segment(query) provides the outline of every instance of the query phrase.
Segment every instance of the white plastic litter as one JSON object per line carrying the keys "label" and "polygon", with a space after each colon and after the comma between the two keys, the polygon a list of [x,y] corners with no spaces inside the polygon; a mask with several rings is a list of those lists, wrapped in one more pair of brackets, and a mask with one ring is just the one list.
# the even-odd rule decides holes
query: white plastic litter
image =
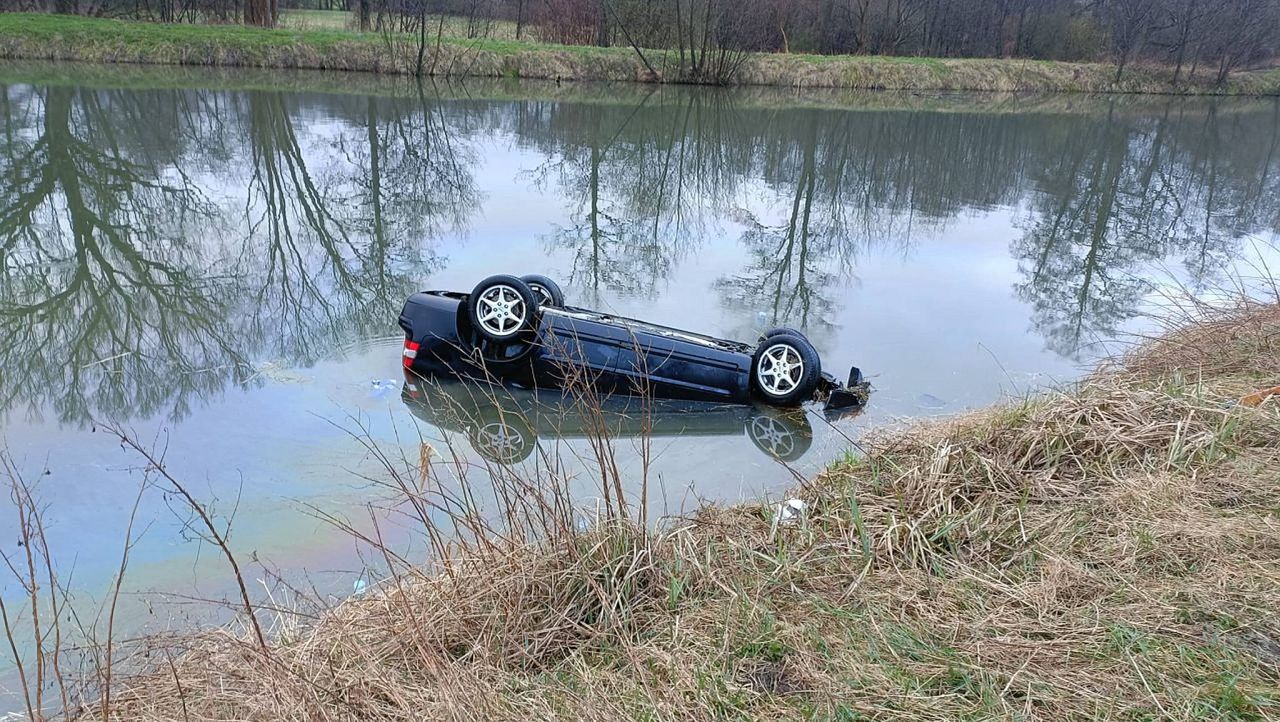
{"label": "white plastic litter", "polygon": [[793,498],[777,505],[776,504],[775,513],[778,523],[783,524],[795,523],[803,519],[807,510],[807,504],[802,500]]}

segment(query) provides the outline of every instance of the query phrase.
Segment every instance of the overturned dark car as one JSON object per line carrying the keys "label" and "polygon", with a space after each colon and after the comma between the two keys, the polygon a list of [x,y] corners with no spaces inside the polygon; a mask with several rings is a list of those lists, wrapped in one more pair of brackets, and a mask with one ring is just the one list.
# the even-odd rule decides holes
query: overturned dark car
{"label": "overturned dark car", "polygon": [[755,346],[564,305],[564,295],[556,283],[547,277],[498,275],[483,279],[471,292],[427,291],[409,296],[398,320],[405,333],[403,360],[405,369],[419,375],[479,380],[528,389],[585,387],[602,394],[642,395],[659,399],[794,407],[809,401],[822,401],[829,414],[860,407],[867,397],[859,369],[852,368],[846,384],[823,372],[817,351],[799,331],[783,328],[767,331]]}

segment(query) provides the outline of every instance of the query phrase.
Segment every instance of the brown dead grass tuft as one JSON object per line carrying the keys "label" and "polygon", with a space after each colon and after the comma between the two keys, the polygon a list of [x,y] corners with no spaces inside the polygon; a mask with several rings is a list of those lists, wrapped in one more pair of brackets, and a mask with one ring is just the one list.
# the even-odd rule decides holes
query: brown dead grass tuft
{"label": "brown dead grass tuft", "polygon": [[1242,380],[1253,381],[1270,381],[1270,385],[1280,384],[1280,304],[1259,304],[1248,303],[1224,309],[1197,305],[1184,313],[1179,323],[1164,334],[1139,347],[1123,359],[1124,367],[1147,379],[1180,375],[1206,379],[1218,383]]}

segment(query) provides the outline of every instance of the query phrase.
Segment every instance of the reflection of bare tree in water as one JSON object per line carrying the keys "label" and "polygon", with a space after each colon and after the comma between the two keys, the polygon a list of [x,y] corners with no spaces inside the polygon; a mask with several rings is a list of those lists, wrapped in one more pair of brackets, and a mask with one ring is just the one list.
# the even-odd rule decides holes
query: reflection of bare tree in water
{"label": "reflection of bare tree in water", "polygon": [[248,133],[251,169],[246,210],[248,233],[242,258],[255,268],[242,268],[239,275],[258,278],[248,320],[252,337],[275,349],[275,353],[292,358],[317,353],[313,329],[340,327],[347,313],[340,302],[358,299],[360,290],[347,262],[357,254],[346,227],[329,211],[329,204],[311,176],[282,92],[250,91],[248,101]]}
{"label": "reflection of bare tree in water", "polygon": [[[1201,288],[1219,275],[1261,207],[1253,178],[1266,175],[1272,161],[1258,155],[1263,167],[1224,179],[1220,165],[1234,159],[1219,137],[1216,109],[1211,106],[1201,120],[1173,117],[1169,109],[1144,128],[1119,122],[1113,108],[1094,132],[1076,132],[1062,139],[1060,155],[1048,164],[1038,183],[1040,192],[1023,237],[1012,247],[1026,280],[1016,287],[1020,297],[1032,304],[1032,321],[1052,350],[1071,357],[1095,340],[1114,337],[1121,326],[1140,312],[1143,300],[1152,289],[1150,276],[1169,271],[1157,268],[1168,256],[1182,253],[1191,283]],[[1274,142],[1274,132],[1257,139]]]}
{"label": "reflection of bare tree in water", "polygon": [[641,114],[644,104],[624,109],[626,114],[606,127],[613,108],[583,105],[574,127],[577,135],[556,148],[552,159],[534,172],[535,182],[543,186],[553,177],[574,206],[572,224],[558,229],[549,240],[551,246],[573,250],[569,282],[588,293],[587,303],[600,304],[603,291],[646,296],[654,294],[660,281],[668,277],[684,248],[700,235],[705,219],[702,207],[727,195],[741,176],[725,159],[726,146],[717,138],[707,138],[701,116],[707,104],[690,95],[687,103],[664,109],[669,112]]}
{"label": "reflection of bare tree in water", "polygon": [[[1241,239],[1262,228],[1280,230],[1280,217],[1277,213],[1280,189],[1277,185],[1277,151],[1280,146],[1280,100],[1273,100],[1266,121],[1242,120],[1235,114],[1223,114],[1214,102],[1202,119],[1195,122],[1182,121],[1191,135],[1183,144],[1190,159],[1180,167],[1175,193],[1186,214],[1179,218],[1179,244],[1192,285],[1199,291],[1216,282],[1225,267],[1238,255]],[[1245,132],[1244,122],[1255,132]]]}
{"label": "reflection of bare tree in water", "polygon": [[571,225],[557,229],[550,242],[553,246],[572,249],[574,253],[568,281],[588,293],[587,303],[600,304],[602,291],[606,289],[625,293],[652,294],[657,281],[670,269],[670,259],[663,254],[659,244],[650,243],[641,224],[634,219],[622,216],[602,194],[602,165],[609,147],[602,135],[600,113],[593,113],[584,145],[564,148],[558,162],[544,166],[537,171],[537,183],[542,186],[550,175],[556,175],[562,189],[575,203]]}
{"label": "reflection of bare tree in water", "polygon": [[748,226],[741,239],[751,261],[742,272],[717,279],[716,286],[726,307],[763,312],[768,325],[793,324],[805,329],[830,327],[835,304],[826,294],[839,275],[828,269],[839,263],[834,243],[841,238],[843,215],[825,207],[818,209],[821,217],[815,215],[815,202],[821,191],[818,186],[816,119],[810,117],[799,150],[801,159],[786,221],[780,227],[765,226],[752,216],[744,218]]}
{"label": "reflection of bare tree in water", "polygon": [[726,208],[750,171],[753,154],[752,146],[734,141],[744,131],[737,124],[740,115],[730,95],[717,91],[683,95],[679,103],[668,105],[655,112],[629,119],[623,130],[631,131],[629,144],[613,144],[611,185],[630,218],[642,219],[652,244],[664,243],[677,255],[709,233],[710,218]]}
{"label": "reflection of bare tree in water", "polygon": [[50,402],[61,419],[83,420],[97,409],[112,415],[126,409],[146,416],[163,409],[178,416],[186,412],[192,399],[219,389],[243,359],[227,329],[221,323],[228,303],[221,274],[200,265],[201,249],[187,234],[194,224],[207,222],[210,207],[188,183],[167,181],[162,167],[141,164],[125,156],[120,133],[139,130],[111,116],[128,103],[117,95],[54,87],[31,99],[26,111],[40,118],[32,133],[13,132],[14,110],[6,115],[5,183],[0,192],[0,336],[7,341],[0,349],[0,411],[24,400],[33,408]]}
{"label": "reflection of bare tree in water", "polygon": [[[367,126],[354,126],[365,147],[340,174],[318,177],[312,172],[283,95],[253,92],[243,104],[230,94],[89,92],[54,87],[39,94],[4,93],[4,143],[0,153],[0,332],[8,343],[0,350],[0,412],[25,402],[33,411],[50,404],[64,420],[84,421],[96,414],[111,416],[185,415],[194,401],[250,376],[249,365],[266,353],[306,364],[367,333],[394,332],[395,313],[406,294],[440,261],[424,242],[445,222],[460,222],[475,202],[474,186],[436,118],[432,135],[409,111],[381,116],[371,100]],[[224,204],[206,198],[184,171],[185,153],[230,179],[239,160],[248,162],[247,193]],[[241,212],[248,234],[242,243],[226,247]],[[246,145],[235,146],[236,126],[248,131]],[[163,123],[166,133],[150,134],[150,123]]]}
{"label": "reflection of bare tree in water", "polygon": [[1109,112],[1104,125],[1097,133],[1074,134],[1049,172],[1060,186],[1047,200],[1052,206],[1043,209],[1016,249],[1029,280],[1018,286],[1018,294],[1033,305],[1032,319],[1051,349],[1065,355],[1073,355],[1080,346],[1097,338],[1113,336],[1119,324],[1130,317],[1148,287],[1146,282],[1131,273],[1138,262],[1157,258],[1164,238],[1123,232],[1141,229],[1125,227],[1135,219],[1142,225],[1143,214],[1132,214],[1129,203],[1142,203],[1142,196],[1125,196],[1122,187],[1127,172],[1129,140],[1125,131]]}
{"label": "reflection of bare tree in water", "polygon": [[871,249],[908,253],[919,233],[938,232],[968,207],[1012,202],[1017,198],[1018,177],[1009,170],[1020,168],[1032,148],[1017,141],[1032,135],[1024,129],[1009,133],[1006,126],[1023,124],[976,114],[960,118],[936,113],[899,111],[862,113],[799,110],[771,119],[758,144],[759,164],[765,180],[787,204],[786,218],[776,226],[763,224],[752,213],[741,213],[746,229],[740,241],[748,253],[744,268],[717,281],[725,308],[754,313],[769,325],[795,325],[819,332],[834,325],[837,287],[854,279],[857,256]]}
{"label": "reflection of bare tree in water", "polygon": [[[248,123],[252,167],[246,209],[249,230],[242,257],[260,271],[244,270],[257,284],[248,332],[262,347],[294,363],[305,362],[330,352],[334,343],[354,339],[372,329],[392,330],[397,308],[417,281],[438,266],[438,259],[421,246],[423,239],[412,232],[426,230],[444,206],[456,214],[475,194],[456,192],[456,188],[470,189],[469,177],[456,175],[456,158],[433,167],[433,156],[412,139],[393,135],[389,139],[371,99],[363,132],[366,147],[346,171],[350,177],[331,174],[322,185],[313,174],[282,93],[255,91],[249,96]],[[413,202],[409,199],[442,190],[423,181],[431,176],[454,188],[438,208],[432,200]],[[401,227],[400,218],[415,219]]]}
{"label": "reflection of bare tree in water", "polygon": [[455,137],[438,103],[431,102],[420,87],[416,103],[410,106],[372,97],[365,99],[364,127],[350,137],[342,133],[333,144],[342,152],[328,174],[330,202],[348,225],[370,230],[367,250],[360,255],[360,272],[376,297],[395,300],[405,282],[417,279],[404,277],[409,272],[424,276],[437,268],[440,261],[422,244],[443,234],[464,228],[480,199],[469,167],[475,160]]}

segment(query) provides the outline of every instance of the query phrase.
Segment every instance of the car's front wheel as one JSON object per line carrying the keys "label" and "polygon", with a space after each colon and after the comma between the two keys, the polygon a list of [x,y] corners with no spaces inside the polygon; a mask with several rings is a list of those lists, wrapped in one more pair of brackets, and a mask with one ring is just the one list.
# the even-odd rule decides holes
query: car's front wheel
{"label": "car's front wheel", "polygon": [[751,375],[752,386],[761,399],[771,404],[781,406],[792,406],[800,404],[812,397],[821,379],[821,368],[818,352],[806,339],[796,334],[783,332],[762,340],[753,355]]}
{"label": "car's front wheel", "polygon": [[485,279],[475,286],[467,301],[469,319],[478,334],[489,341],[499,343],[514,341],[536,328],[539,305],[539,297],[522,279],[508,275],[496,275]]}

